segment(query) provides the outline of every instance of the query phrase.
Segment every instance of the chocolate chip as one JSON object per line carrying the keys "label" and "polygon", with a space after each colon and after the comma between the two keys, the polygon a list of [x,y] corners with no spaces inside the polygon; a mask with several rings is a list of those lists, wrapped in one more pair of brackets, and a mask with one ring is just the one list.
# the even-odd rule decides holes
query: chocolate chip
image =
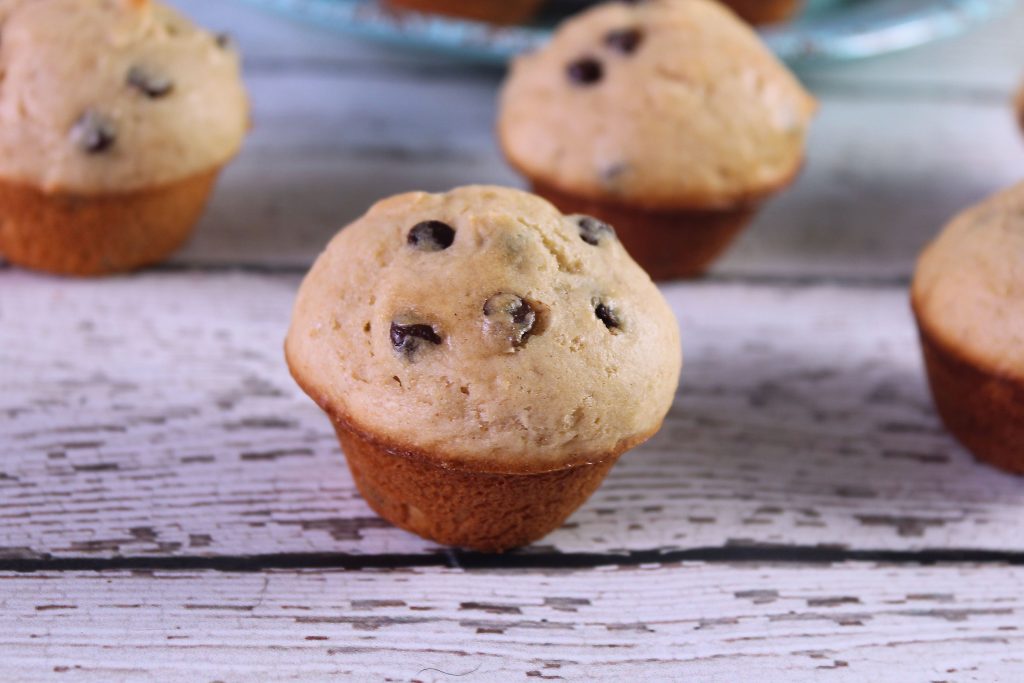
{"label": "chocolate chip", "polygon": [[634,53],[643,41],[643,34],[641,30],[634,28],[613,30],[606,34],[604,41],[606,46],[623,54],[629,55]]}
{"label": "chocolate chip", "polygon": [[567,68],[567,75],[572,82],[581,85],[591,85],[601,80],[603,76],[603,65],[597,60],[590,57],[586,57],[577,60],[569,64]]}
{"label": "chocolate chip", "polygon": [[127,84],[152,99],[159,99],[172,92],[174,84],[168,77],[160,75],[149,69],[138,66],[134,66],[129,69],[126,80]]}
{"label": "chocolate chip", "polygon": [[447,224],[440,221],[432,220],[422,222],[416,225],[409,231],[407,239],[408,244],[421,251],[432,252],[448,249],[453,244],[455,237],[455,230]]}
{"label": "chocolate chip", "polygon": [[615,229],[609,224],[589,216],[581,216],[577,221],[579,229],[579,233],[582,240],[587,243],[594,246],[598,246],[604,238],[615,238]]}
{"label": "chocolate chip", "polygon": [[217,33],[214,37],[215,42],[218,47],[225,50],[234,48],[234,41],[230,34],[226,33]]}
{"label": "chocolate chip", "polygon": [[106,117],[93,110],[87,110],[81,115],[72,128],[72,137],[81,150],[89,154],[99,154],[108,150],[116,143],[117,133],[115,125]]}
{"label": "chocolate chip", "polygon": [[424,343],[438,345],[442,343],[442,338],[437,334],[432,326],[427,324],[404,324],[392,321],[390,329],[390,341],[395,350],[410,359],[414,356]]}
{"label": "chocolate chip", "polygon": [[608,305],[599,299],[595,299],[591,302],[593,303],[596,317],[610,330],[617,330],[621,328],[621,322],[616,312]]}
{"label": "chocolate chip", "polygon": [[531,304],[518,295],[503,292],[499,292],[488,298],[483,307],[483,312],[486,317],[485,326],[488,331],[502,337],[507,338],[513,348],[523,345],[533,330],[537,320],[537,312]]}

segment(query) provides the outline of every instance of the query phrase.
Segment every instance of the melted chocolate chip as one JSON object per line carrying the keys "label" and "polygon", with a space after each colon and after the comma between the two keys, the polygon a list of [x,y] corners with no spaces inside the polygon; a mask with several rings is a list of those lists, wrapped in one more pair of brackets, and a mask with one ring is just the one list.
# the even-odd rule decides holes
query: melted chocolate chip
{"label": "melted chocolate chip", "polygon": [[99,154],[108,150],[116,143],[117,133],[115,125],[106,117],[92,110],[88,110],[81,115],[72,128],[72,137],[80,149],[89,154]]}
{"label": "melted chocolate chip", "polygon": [[407,243],[420,251],[433,252],[445,250],[453,244],[455,237],[455,230],[447,224],[440,221],[433,220],[421,222],[415,226],[408,232]]}
{"label": "melted chocolate chip", "polygon": [[615,229],[609,224],[589,216],[581,216],[577,221],[579,229],[579,233],[582,240],[587,243],[594,246],[598,246],[604,238],[615,238]]}
{"label": "melted chocolate chip", "polygon": [[613,30],[606,34],[604,41],[606,46],[623,54],[629,55],[634,53],[643,41],[643,34],[641,30],[636,28]]}
{"label": "melted chocolate chip", "polygon": [[151,99],[159,99],[171,93],[174,87],[173,82],[168,77],[159,75],[149,69],[138,66],[132,66],[128,73],[126,79],[126,83]]}
{"label": "melted chocolate chip", "polygon": [[597,60],[590,57],[586,57],[577,60],[569,64],[567,68],[567,74],[569,78],[573,83],[581,85],[591,85],[600,81],[603,77],[603,65]]}
{"label": "melted chocolate chip", "polygon": [[234,48],[234,41],[230,34],[226,33],[217,33],[214,37],[215,42],[218,47],[225,50]]}
{"label": "melted chocolate chip", "polygon": [[442,338],[437,334],[432,326],[427,324],[403,324],[392,321],[390,329],[390,341],[396,351],[411,359],[425,342],[439,346],[442,342]]}
{"label": "melted chocolate chip", "polygon": [[513,348],[524,345],[533,330],[537,320],[537,313],[531,304],[518,295],[500,292],[488,298],[483,307],[483,312],[486,317],[486,330],[507,339]]}
{"label": "melted chocolate chip", "polygon": [[595,314],[598,319],[610,330],[617,330],[621,328],[621,322],[616,312],[608,305],[599,299],[595,299],[593,302]]}

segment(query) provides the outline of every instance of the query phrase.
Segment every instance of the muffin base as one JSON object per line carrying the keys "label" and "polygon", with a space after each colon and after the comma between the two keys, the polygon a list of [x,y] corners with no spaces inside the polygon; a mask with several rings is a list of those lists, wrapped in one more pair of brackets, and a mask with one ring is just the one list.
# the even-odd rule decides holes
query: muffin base
{"label": "muffin base", "polygon": [[532,185],[533,191],[551,202],[564,213],[594,216],[614,226],[620,240],[629,253],[654,280],[664,280],[699,277],[725,251],[756,214],[757,206],[753,204],[730,209],[714,210],[644,210],[573,195],[536,180]]}
{"label": "muffin base", "polygon": [[66,192],[49,193],[28,185],[0,181],[0,253],[13,264],[61,275],[92,276],[132,270],[162,260],[186,241],[204,209],[219,172],[219,168],[160,187],[124,193],[89,195]]}
{"label": "muffin base", "polygon": [[731,8],[743,19],[752,24],[758,25],[778,22],[792,17],[802,5],[802,0],[723,0],[724,4]]}
{"label": "muffin base", "polygon": [[1016,474],[1024,474],[1024,381],[998,375],[979,367],[943,344],[931,333],[918,317],[919,332],[928,379],[939,415],[952,435],[979,460]]}
{"label": "muffin base", "polygon": [[336,431],[356,485],[369,506],[382,517],[401,528],[442,544],[486,552],[501,552],[536,541],[557,528],[598,488],[619,457],[614,453],[599,461],[547,472],[520,474],[477,471],[389,448],[343,423],[335,422]]}
{"label": "muffin base", "polygon": [[534,15],[541,4],[541,0],[505,0],[501,2],[482,2],[471,0],[386,0],[386,5],[394,9],[439,14],[499,24],[513,24],[525,21]]}

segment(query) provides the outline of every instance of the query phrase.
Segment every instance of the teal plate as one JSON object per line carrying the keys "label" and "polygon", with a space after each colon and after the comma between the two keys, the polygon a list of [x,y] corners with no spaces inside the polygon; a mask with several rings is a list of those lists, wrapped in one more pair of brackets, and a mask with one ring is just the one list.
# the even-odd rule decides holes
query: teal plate
{"label": "teal plate", "polygon": [[[1016,0],[810,0],[804,13],[790,22],[765,28],[761,32],[765,41],[783,60],[795,65],[811,62],[853,60],[910,48],[957,34],[1014,6]],[[359,37],[419,48],[426,48],[478,61],[501,63],[518,54],[536,48],[551,36],[550,22],[511,27],[503,27],[424,14],[388,11],[375,0],[243,0],[248,3],[276,11],[284,15]]]}

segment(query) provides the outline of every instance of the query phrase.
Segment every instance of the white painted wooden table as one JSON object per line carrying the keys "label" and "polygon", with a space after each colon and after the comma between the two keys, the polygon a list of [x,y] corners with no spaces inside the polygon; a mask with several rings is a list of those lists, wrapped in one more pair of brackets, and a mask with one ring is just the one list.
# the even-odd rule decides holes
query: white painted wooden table
{"label": "white painted wooden table", "polygon": [[329,424],[288,378],[280,347],[298,279],[330,235],[384,194],[477,182],[518,183],[501,161],[491,136],[497,72],[360,44],[276,20],[226,0],[176,2],[208,26],[233,31],[246,55],[257,125],[245,152],[227,174],[197,237],[168,265],[131,277],[73,282],[0,267],[0,681],[496,680],[501,679],[652,680],[1018,681],[1024,679],[1024,481],[978,465],[940,429],[926,390],[905,294],[913,260],[923,243],[958,209],[1024,176],[1024,151],[1007,103],[1024,66],[1024,11],[963,39],[867,63],[816,69],[802,74],[823,100],[806,171],[794,190],[773,204],[708,279],[664,288],[681,322],[688,363],[676,404],[662,434],[624,460],[590,502],[542,544],[506,556],[487,556],[444,549],[397,530],[373,516],[352,485]]}

